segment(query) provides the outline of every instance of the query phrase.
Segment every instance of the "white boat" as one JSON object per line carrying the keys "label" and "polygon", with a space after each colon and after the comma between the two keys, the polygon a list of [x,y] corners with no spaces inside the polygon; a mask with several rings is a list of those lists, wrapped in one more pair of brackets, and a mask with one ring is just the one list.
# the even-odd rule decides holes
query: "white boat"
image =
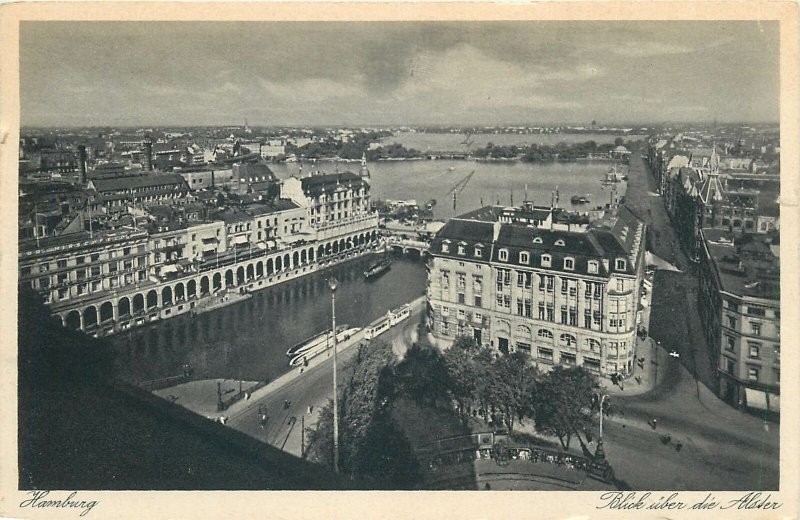
{"label": "white boat", "polygon": [[[296,351],[289,363],[292,367],[298,367],[302,365],[331,348],[333,344],[330,331],[325,331],[308,343],[302,344],[302,347]],[[336,339],[337,343],[344,342],[362,329],[359,327],[345,328],[343,327],[337,327],[337,331]]]}

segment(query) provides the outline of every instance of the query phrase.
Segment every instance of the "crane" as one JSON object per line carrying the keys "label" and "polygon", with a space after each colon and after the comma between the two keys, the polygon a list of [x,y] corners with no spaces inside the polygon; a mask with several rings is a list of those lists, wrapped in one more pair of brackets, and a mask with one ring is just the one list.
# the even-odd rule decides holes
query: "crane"
{"label": "crane", "polygon": [[456,209],[457,199],[458,194],[465,188],[474,174],[476,170],[472,170],[468,175],[456,183],[447,193],[447,195],[452,194],[453,198],[453,206],[454,210]]}

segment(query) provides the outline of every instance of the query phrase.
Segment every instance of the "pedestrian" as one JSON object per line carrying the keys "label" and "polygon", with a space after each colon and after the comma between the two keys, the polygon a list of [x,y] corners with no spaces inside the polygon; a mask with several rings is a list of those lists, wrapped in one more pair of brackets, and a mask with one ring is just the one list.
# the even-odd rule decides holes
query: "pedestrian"
{"label": "pedestrian", "polygon": [[681,442],[677,442],[675,445],[675,448],[677,452],[680,452],[682,448],[682,444]]}
{"label": "pedestrian", "polygon": [[657,428],[657,420],[654,418],[652,422],[652,426],[654,430]]}

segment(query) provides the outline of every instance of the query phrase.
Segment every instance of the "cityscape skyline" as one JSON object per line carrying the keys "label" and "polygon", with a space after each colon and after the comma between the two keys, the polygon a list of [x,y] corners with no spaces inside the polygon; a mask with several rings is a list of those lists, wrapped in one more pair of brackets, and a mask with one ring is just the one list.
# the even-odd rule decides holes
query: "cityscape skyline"
{"label": "cityscape skyline", "polygon": [[342,22],[159,22],[146,25],[124,22],[23,22],[20,30],[21,121],[24,126],[205,126],[242,124],[246,118],[252,126],[355,126],[430,125],[483,126],[560,123],[614,125],[625,123],[778,121],[778,32],[776,23],[736,22],[450,22]]}

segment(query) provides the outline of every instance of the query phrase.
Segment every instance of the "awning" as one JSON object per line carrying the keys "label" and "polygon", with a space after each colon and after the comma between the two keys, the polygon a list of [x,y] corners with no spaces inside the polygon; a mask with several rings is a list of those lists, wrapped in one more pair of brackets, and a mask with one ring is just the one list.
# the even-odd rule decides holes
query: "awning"
{"label": "awning", "polygon": [[244,244],[248,242],[247,237],[244,235],[238,235],[240,236],[235,236],[232,241],[232,244]]}
{"label": "awning", "polygon": [[264,250],[268,249],[267,245],[265,242],[261,241],[262,242],[258,242],[257,245],[258,249]]}
{"label": "awning", "polygon": [[202,240],[203,244],[214,244],[218,242],[217,238],[213,237],[208,237],[210,238],[203,238]]}
{"label": "awning", "polygon": [[178,266],[175,264],[170,264],[162,267],[160,271],[162,275],[164,274],[168,274],[178,272],[179,270]]}
{"label": "awning", "polygon": [[776,394],[769,394],[766,392],[750,388],[745,388],[746,403],[748,407],[763,410],[776,412],[780,412],[780,396]]}

